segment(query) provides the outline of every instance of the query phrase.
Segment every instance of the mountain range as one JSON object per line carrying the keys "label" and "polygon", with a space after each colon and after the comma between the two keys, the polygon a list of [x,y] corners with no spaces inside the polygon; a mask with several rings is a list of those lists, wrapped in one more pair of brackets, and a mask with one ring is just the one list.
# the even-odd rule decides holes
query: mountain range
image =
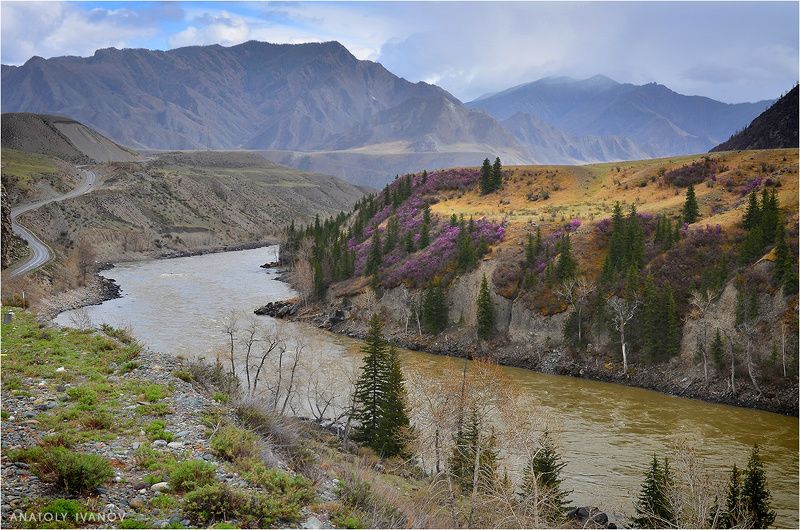
{"label": "mountain range", "polygon": [[107,48],[89,57],[32,58],[20,66],[2,66],[2,112],[30,112],[70,116],[122,144],[138,149],[256,149],[272,160],[307,170],[338,175],[360,184],[382,185],[397,173],[457,165],[473,165],[485,157],[501,156],[505,163],[581,163],[705,152],[757,117],[771,102],[728,104],[701,97],[680,95],[661,85],[622,84],[600,75],[586,80],[546,78],[464,104],[442,88],[424,82],[412,83],[393,74],[377,62],[359,60],[338,42],[287,45],[252,41],[234,46],[195,46],[165,51]]}
{"label": "mountain range", "polygon": [[784,95],[768,109],[756,118],[747,127],[733,135],[729,140],[715,147],[710,151],[726,151],[756,149],[799,148],[800,144],[798,133],[799,122],[798,117],[800,110],[797,84],[791,90]]}

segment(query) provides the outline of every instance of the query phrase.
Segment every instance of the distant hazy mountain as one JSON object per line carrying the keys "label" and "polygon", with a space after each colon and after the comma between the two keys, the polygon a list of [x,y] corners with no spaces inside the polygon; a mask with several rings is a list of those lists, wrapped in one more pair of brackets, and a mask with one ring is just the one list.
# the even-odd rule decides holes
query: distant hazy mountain
{"label": "distant hazy mountain", "polygon": [[796,148],[800,147],[798,136],[798,114],[799,110],[798,99],[798,86],[796,86],[783,96],[768,109],[758,116],[746,128],[735,134],[727,141],[715,147],[710,151],[725,151],[757,149]]}
{"label": "distant hazy mountain", "polygon": [[[584,161],[604,160],[650,157],[703,152],[727,137],[765,109],[771,102],[727,104],[706,97],[681,95],[662,85],[652,83],[640,86],[620,83],[600,75],[584,80],[561,77],[546,78],[483,97],[466,105],[470,107],[484,110],[505,123],[514,135],[537,159],[554,162],[575,160]],[[566,157],[561,160],[551,149],[552,139],[560,133],[564,134]]]}
{"label": "distant hazy mountain", "polygon": [[394,75],[378,63],[358,60],[337,42],[290,45],[277,45],[252,41],[234,47],[196,46],[162,52],[139,49],[103,49],[88,57],[32,58],[20,67],[2,66],[2,110],[65,114],[91,126],[122,143],[137,148],[170,149],[219,149],[242,148],[299,151],[343,151],[354,150],[408,155],[408,161],[403,167],[416,170],[414,159],[419,152],[465,152],[485,154],[505,154],[510,161],[527,161],[527,153],[494,119],[481,112],[469,109],[442,88],[425,83],[412,83]]}

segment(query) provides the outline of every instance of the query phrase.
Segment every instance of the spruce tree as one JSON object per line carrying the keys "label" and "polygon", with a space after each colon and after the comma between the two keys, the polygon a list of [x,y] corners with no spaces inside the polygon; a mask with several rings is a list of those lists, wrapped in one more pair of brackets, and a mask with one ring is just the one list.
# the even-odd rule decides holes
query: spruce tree
{"label": "spruce tree", "polygon": [[651,465],[646,474],[636,505],[636,515],[632,521],[635,526],[641,528],[660,528],[676,526],[676,517],[673,511],[671,500],[673,482],[669,468],[669,461],[665,458],[662,466],[654,454]]}
{"label": "spruce tree", "polygon": [[367,259],[365,271],[367,275],[371,275],[377,273],[380,267],[382,260],[382,248],[380,231],[377,227],[373,234],[370,248]]}
{"label": "spruce tree", "polygon": [[557,451],[554,442],[546,430],[538,440],[536,451],[524,468],[520,495],[525,499],[530,499],[534,496],[534,492],[538,492],[538,496],[547,500],[543,506],[545,513],[545,518],[550,522],[556,523],[562,520],[567,503],[567,499],[573,490],[565,490],[561,488],[562,479],[561,472],[566,465]]}
{"label": "spruce tree", "polygon": [[444,290],[439,279],[434,279],[423,294],[422,307],[422,321],[423,325],[427,331],[434,334],[438,334],[446,328],[448,323],[448,312]]}
{"label": "spruce tree", "polygon": [[398,242],[400,229],[398,220],[394,212],[392,213],[387,222],[384,246],[383,253],[387,254],[392,251]]}
{"label": "spruce tree", "polygon": [[[484,427],[482,419],[476,407],[472,406],[468,417],[459,428],[455,434],[453,448],[448,463],[449,471],[455,482],[465,488],[471,488],[474,481],[477,480],[480,491],[491,491],[497,479],[497,440],[493,430],[487,435],[483,432]],[[478,477],[475,476],[475,463],[476,457],[478,462]]]}
{"label": "spruce tree", "polygon": [[378,453],[384,456],[391,456],[404,453],[407,445],[406,437],[410,431],[410,423],[406,404],[407,398],[404,380],[397,350],[394,345],[390,344],[386,359],[386,375],[384,401],[382,407],[382,415],[379,425]]}
{"label": "spruce tree", "polygon": [[732,469],[727,488],[726,496],[725,509],[720,518],[718,526],[722,528],[735,528],[743,526],[745,522],[744,506],[742,500],[742,493],[741,474],[735,463]]}
{"label": "spruce tree", "polygon": [[762,246],[766,246],[773,243],[780,215],[777,198],[774,189],[770,192],[765,188],[762,192],[761,221],[762,241]]}
{"label": "spruce tree", "polygon": [[479,182],[481,194],[485,195],[493,191],[493,186],[492,167],[490,162],[487,157],[484,161],[480,171],[480,177]]}
{"label": "spruce tree", "polygon": [[742,499],[749,521],[753,528],[766,528],[775,522],[776,513],[771,509],[771,494],[767,486],[766,473],[759,452],[759,445],[754,445],[748,463],[742,487]]}
{"label": "spruce tree", "polygon": [[687,189],[685,201],[683,208],[683,221],[688,224],[693,224],[699,219],[699,209],[695,193],[694,187],[691,183]]}
{"label": "spruce tree", "polygon": [[635,206],[631,205],[628,216],[626,220],[627,227],[624,240],[625,242],[623,266],[627,269],[633,265],[638,270],[643,266],[645,253],[644,244],[644,235]]}
{"label": "spruce tree", "polygon": [[559,281],[563,281],[567,279],[572,278],[577,274],[577,263],[572,254],[569,234],[564,234],[561,241],[559,258],[556,268],[556,276]]}
{"label": "spruce tree", "polygon": [[664,302],[664,347],[665,353],[669,356],[676,356],[680,351],[682,335],[682,329],[677,312],[677,308],[672,289],[668,285],[665,287]]}
{"label": "spruce tree", "polygon": [[498,190],[502,188],[502,182],[503,178],[502,171],[502,166],[500,158],[497,156],[492,167],[492,171],[491,176],[492,176],[491,183],[492,191]]}
{"label": "spruce tree", "polygon": [[476,264],[477,258],[476,250],[473,245],[472,238],[466,229],[462,227],[457,238],[456,244],[457,246],[457,258],[456,260],[458,269],[463,272],[468,270]]}
{"label": "spruce tree", "polygon": [[747,230],[750,230],[760,225],[761,219],[761,211],[759,207],[757,196],[755,190],[749,194],[749,201],[742,222],[742,227]]}
{"label": "spruce tree", "polygon": [[426,203],[423,209],[423,218],[422,225],[420,229],[419,246],[420,250],[426,248],[430,243],[430,223],[431,221],[430,206]]}
{"label": "spruce tree", "polygon": [[477,314],[476,316],[477,334],[480,339],[487,339],[491,337],[494,331],[495,314],[493,301],[492,302],[485,273],[484,273],[481,284],[479,294],[477,300]]}
{"label": "spruce tree", "polygon": [[352,418],[355,420],[354,439],[379,451],[382,445],[381,428],[384,401],[386,396],[385,382],[387,378],[386,354],[387,346],[382,333],[382,324],[378,314],[373,314],[369,322],[369,328],[361,350],[365,355],[363,360],[361,372],[357,380],[354,393]]}
{"label": "spruce tree", "polygon": [[794,265],[795,261],[786,240],[785,229],[784,224],[780,218],[776,229],[775,242],[775,260],[773,272],[773,278],[775,283],[782,286],[785,294],[789,295],[797,292],[797,278]]}

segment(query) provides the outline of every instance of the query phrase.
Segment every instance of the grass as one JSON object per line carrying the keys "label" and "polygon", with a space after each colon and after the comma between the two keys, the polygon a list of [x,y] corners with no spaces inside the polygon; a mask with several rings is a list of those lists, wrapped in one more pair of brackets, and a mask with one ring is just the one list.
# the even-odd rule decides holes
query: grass
{"label": "grass", "polygon": [[24,152],[13,149],[5,148],[2,151],[2,173],[4,181],[8,178],[14,179],[14,184],[18,189],[24,193],[32,190],[37,180],[43,177],[51,177],[60,174],[62,170],[57,159],[44,155]]}

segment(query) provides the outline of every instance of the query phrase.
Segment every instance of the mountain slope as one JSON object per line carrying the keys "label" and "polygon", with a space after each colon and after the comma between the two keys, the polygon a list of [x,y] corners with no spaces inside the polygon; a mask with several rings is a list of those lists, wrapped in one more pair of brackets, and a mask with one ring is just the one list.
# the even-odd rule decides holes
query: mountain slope
{"label": "mountain slope", "polygon": [[727,151],[757,149],[796,148],[800,145],[798,138],[798,86],[796,86],[782,97],[768,109],[756,118],[743,130],[735,134],[727,141],[715,147],[710,151]]}
{"label": "mountain slope", "polygon": [[[467,106],[484,110],[499,120],[508,120],[520,113],[527,114],[566,135],[594,138],[585,146],[573,145],[575,156],[549,160],[553,162],[588,161],[598,160],[597,151],[610,155],[600,160],[626,159],[704,152],[757,115],[769,102],[726,104],[705,97],[680,95],[664,86],[653,83],[641,86],[619,83],[602,75],[583,80],[577,80],[565,77],[553,77],[522,85],[470,102]],[[517,139],[539,158],[540,151],[549,149],[548,142],[539,143],[537,137],[541,135],[541,125],[516,119],[510,128]]]}
{"label": "mountain slope", "polygon": [[475,150],[476,145],[486,154],[502,153],[522,161],[528,159],[524,149],[487,114],[469,109],[442,88],[425,83],[412,83],[394,75],[378,63],[358,60],[337,42],[279,45],[252,41],[236,46],[197,46],[165,51],[103,49],[88,57],[32,58],[20,67],[2,67],[2,110],[67,114],[125,144],[140,148],[171,149],[219,149],[242,148],[269,150],[320,151],[359,149],[376,144],[394,143],[393,152],[409,155],[408,167],[413,167],[420,139],[431,137],[423,146],[435,146],[435,152]]}
{"label": "mountain slope", "polygon": [[120,162],[136,160],[139,156],[137,153],[121,146],[73,119],[57,116],[40,115],[25,113],[8,113],[2,115],[2,147],[51,156],[74,163],[103,162]]}

